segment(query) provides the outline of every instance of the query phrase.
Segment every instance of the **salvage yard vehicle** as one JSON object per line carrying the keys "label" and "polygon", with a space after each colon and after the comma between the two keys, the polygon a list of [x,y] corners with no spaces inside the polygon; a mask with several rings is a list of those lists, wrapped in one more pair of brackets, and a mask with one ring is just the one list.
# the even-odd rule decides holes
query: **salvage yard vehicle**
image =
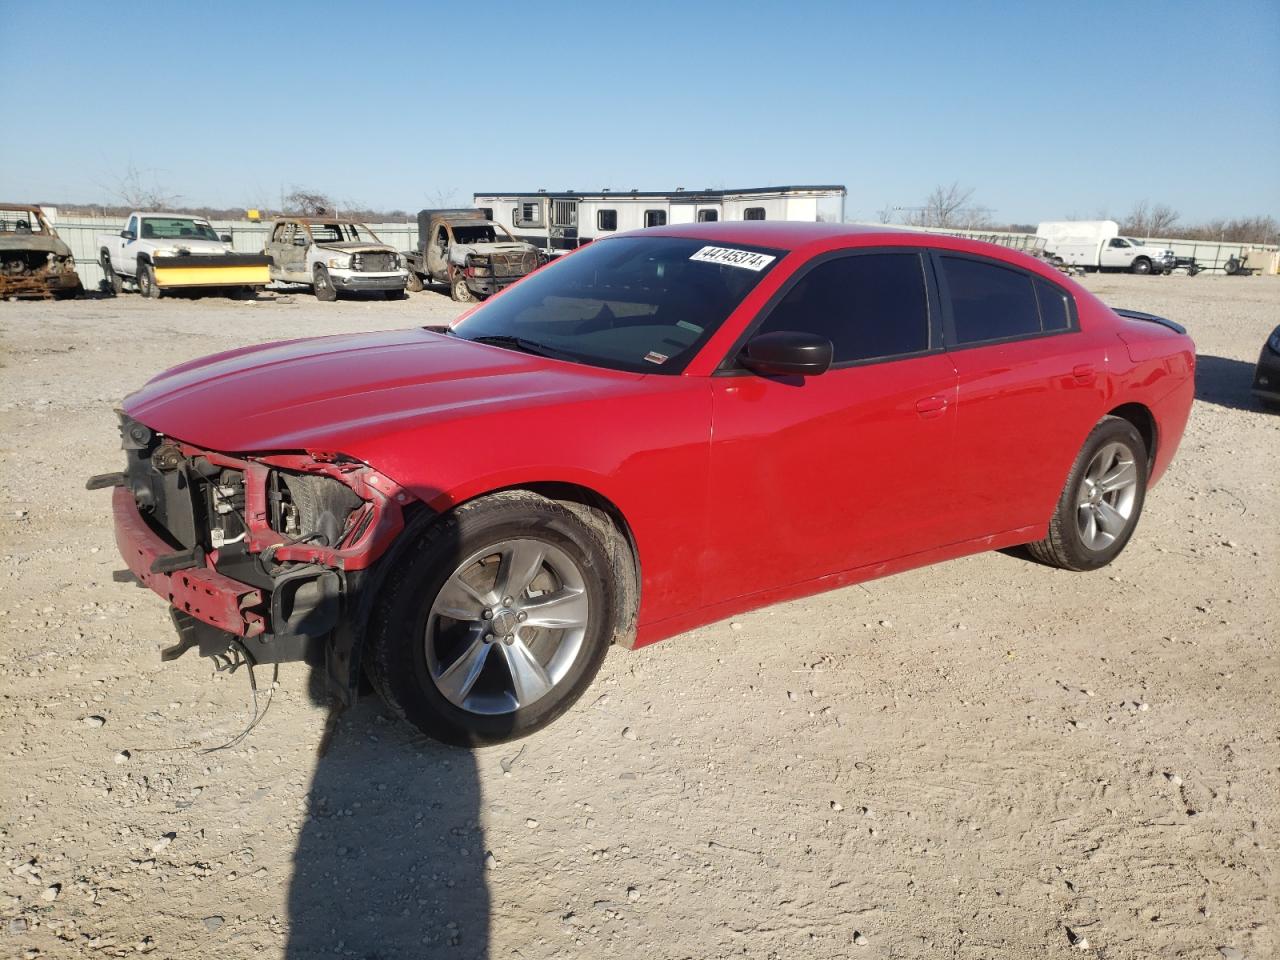
{"label": "salvage yard vehicle", "polygon": [[38,204],[0,204],[0,298],[16,297],[31,298],[71,298],[83,291],[70,247],[60,239]]}
{"label": "salvage yard vehicle", "polygon": [[1255,367],[1252,389],[1253,393],[1263,405],[1271,409],[1280,408],[1280,326],[1276,326],[1264,344]]}
{"label": "salvage yard vehicle", "polygon": [[393,710],[430,735],[452,743],[492,743],[529,734],[564,712],[587,688],[612,642],[633,649],[746,610],[977,552],[1022,545],[1040,562],[1078,572],[1108,565],[1131,539],[1149,489],[1170,466],[1194,395],[1194,344],[1178,324],[1145,314],[1117,312],[1043,262],[1011,250],[955,237],[828,224],[720,222],[654,229],[602,239],[560,259],[445,327],[333,336],[246,347],[186,363],[156,377],[124,401],[121,422],[126,471],[92,478],[90,488],[112,487],[116,542],[132,576],[169,602],[180,637],[165,659],[189,650],[261,664],[301,658],[324,664],[339,699],[352,701],[363,669]]}
{"label": "salvage yard vehicle", "polygon": [[403,257],[389,245],[381,242],[371,229],[362,223],[334,217],[290,217],[275,219],[264,251],[271,260],[271,278],[282,282],[310,284],[317,300],[333,302],[342,291],[378,291],[391,298],[403,298],[409,275]]}
{"label": "salvage yard vehicle", "polygon": [[493,295],[538,268],[540,260],[537,250],[532,244],[515,239],[505,227],[485,218],[481,210],[421,210],[418,216],[418,249],[404,255],[410,271],[410,290],[422,290],[424,281],[448,284],[452,300],[466,302]]}
{"label": "salvage yard vehicle", "polygon": [[1037,227],[1036,236],[1044,239],[1046,253],[1056,256],[1070,266],[1077,266],[1089,270],[1120,270],[1140,274],[1162,273],[1167,274],[1180,265],[1174,251],[1142,242],[1119,235],[1119,226],[1114,220],[1097,221],[1067,221],[1043,222]]}
{"label": "salvage yard vehicle", "polygon": [[269,283],[269,261],[262,255],[236,253],[232,248],[230,235],[219,235],[205,218],[178,213],[136,211],[130,214],[123,229],[116,234],[100,234],[98,238],[99,258],[109,292],[116,295],[122,292],[124,280],[131,280],[140,294],[147,298],[159,298],[166,290],[209,290],[251,294]]}

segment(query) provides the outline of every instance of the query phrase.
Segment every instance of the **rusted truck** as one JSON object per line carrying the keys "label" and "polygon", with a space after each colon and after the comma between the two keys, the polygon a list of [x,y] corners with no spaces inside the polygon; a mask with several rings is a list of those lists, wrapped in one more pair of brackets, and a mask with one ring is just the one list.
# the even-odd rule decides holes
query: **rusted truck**
{"label": "rusted truck", "polygon": [[421,291],[425,283],[448,284],[452,300],[464,302],[488,297],[537,269],[541,262],[537,247],[513,237],[505,227],[486,218],[482,211],[474,209],[420,210],[418,217],[418,248],[404,254],[410,272],[408,290]]}
{"label": "rusted truck", "polygon": [[0,298],[16,297],[49,299],[75,297],[83,290],[70,247],[60,239],[38,204],[0,204]]}

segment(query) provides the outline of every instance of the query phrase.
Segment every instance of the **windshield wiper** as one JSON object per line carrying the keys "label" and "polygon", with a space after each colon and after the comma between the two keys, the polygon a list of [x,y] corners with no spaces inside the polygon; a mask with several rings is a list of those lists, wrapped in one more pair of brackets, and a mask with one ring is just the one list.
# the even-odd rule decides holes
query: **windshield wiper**
{"label": "windshield wiper", "polygon": [[524,338],[508,335],[483,335],[471,338],[461,337],[463,339],[469,339],[474,342],[518,350],[536,356],[563,359],[564,355],[555,350],[537,342]]}

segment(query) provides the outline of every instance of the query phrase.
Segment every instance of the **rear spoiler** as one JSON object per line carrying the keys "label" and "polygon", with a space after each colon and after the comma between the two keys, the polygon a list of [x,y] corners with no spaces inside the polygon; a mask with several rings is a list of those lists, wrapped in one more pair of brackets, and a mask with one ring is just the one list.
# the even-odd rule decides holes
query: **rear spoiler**
{"label": "rear spoiler", "polygon": [[1187,332],[1185,327],[1171,320],[1147,313],[1123,309],[1113,309],[1113,312],[1122,317],[1128,319],[1154,323],[1159,324],[1184,336]]}

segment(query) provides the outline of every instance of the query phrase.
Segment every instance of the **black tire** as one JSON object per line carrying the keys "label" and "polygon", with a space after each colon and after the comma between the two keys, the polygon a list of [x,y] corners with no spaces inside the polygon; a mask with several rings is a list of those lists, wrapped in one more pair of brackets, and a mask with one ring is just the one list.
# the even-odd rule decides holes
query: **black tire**
{"label": "black tire", "polygon": [[411,270],[408,275],[406,283],[406,291],[413,293],[422,292],[424,289],[424,284],[420,275]]}
{"label": "black tire", "polygon": [[1133,261],[1130,268],[1132,273],[1142,275],[1150,274],[1152,271],[1152,264],[1150,260],[1144,257],[1139,257]]}
{"label": "black tire", "polygon": [[1230,257],[1226,262],[1223,267],[1225,274],[1229,276],[1234,275],[1240,271],[1240,262],[1234,257]]}
{"label": "black tire", "polygon": [[136,280],[139,292],[144,298],[153,299],[159,299],[162,293],[156,283],[153,265],[149,263],[139,262],[137,267]]}
{"label": "black tire", "polygon": [[[616,586],[609,557],[598,535],[573,513],[549,499],[524,491],[509,491],[468,502],[436,522],[396,560],[396,566],[378,598],[367,639],[363,664],[376,689],[393,711],[431,737],[458,746],[474,746],[498,743],[529,735],[562,715],[583,693],[597,673],[613,637]],[[443,587],[466,558],[512,539],[541,541],[561,550],[580,571],[589,611],[581,644],[560,679],[532,703],[504,713],[484,713],[463,709],[445,696],[432,678],[427,660],[427,627],[431,609]],[[499,679],[510,676],[504,655],[485,662],[479,676],[492,670]]]}
{"label": "black tire", "polygon": [[328,302],[335,302],[338,297],[338,292],[331,279],[324,265],[317,264],[314,268],[313,275],[313,291],[317,301]]}
{"label": "black tire", "polygon": [[[1148,475],[1148,452],[1142,437],[1129,421],[1107,415],[1096,425],[1089,435],[1075,460],[1049,525],[1048,535],[1045,539],[1026,545],[1033,558],[1046,564],[1073,571],[1094,570],[1109,564],[1125,547],[1138,523],[1144,501]],[[1112,443],[1118,443],[1128,448],[1136,475],[1132,506],[1123,528],[1106,547],[1092,548],[1087,544],[1077,522],[1078,513],[1085,508],[1080,503],[1086,492],[1086,471],[1099,452]]]}
{"label": "black tire", "polygon": [[465,276],[458,272],[450,282],[450,291],[451,299],[457,302],[471,302],[475,299],[472,294],[467,284]]}
{"label": "black tire", "polygon": [[104,249],[100,254],[100,263],[104,276],[105,292],[110,296],[117,296],[123,292],[123,281],[119,275],[112,266],[109,253]]}

